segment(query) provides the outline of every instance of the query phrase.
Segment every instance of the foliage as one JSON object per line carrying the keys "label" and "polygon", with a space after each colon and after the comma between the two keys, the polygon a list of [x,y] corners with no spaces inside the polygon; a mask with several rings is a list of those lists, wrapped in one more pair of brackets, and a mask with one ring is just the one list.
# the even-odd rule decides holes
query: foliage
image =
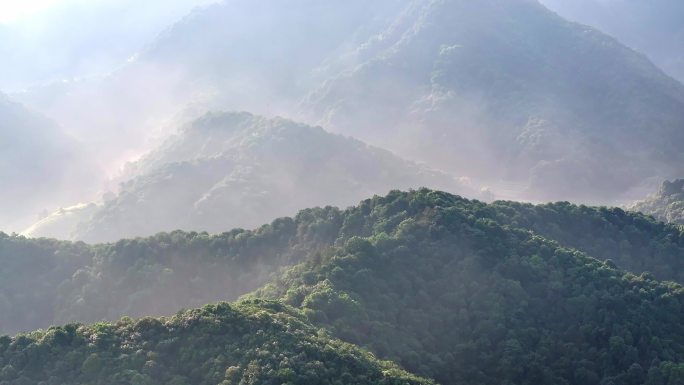
{"label": "foliage", "polygon": [[[263,285],[283,267],[321,258],[354,237],[369,237],[392,233],[393,229],[405,220],[419,217],[428,207],[449,207],[465,217],[496,222],[501,225],[524,230],[557,242],[562,246],[579,250],[635,274],[650,271],[656,278],[684,282],[684,236],[680,228],[655,221],[649,217],[615,208],[597,208],[561,203],[538,205],[503,202],[488,204],[428,190],[420,190],[406,193],[393,192],[384,198],[375,197],[345,211],[330,207],[303,210],[295,218],[282,218],[253,231],[235,230],[217,235],[176,231],[145,238],[122,240],[116,243],[90,246],[82,243],[71,243],[4,235],[0,236],[0,333],[15,333],[74,321],[89,322],[117,319],[122,316],[169,315],[182,308],[191,308],[222,300],[232,300]],[[405,202],[425,200],[422,206]]]}
{"label": "foliage", "polygon": [[143,318],[136,321],[126,318],[114,323],[99,323],[89,326],[71,324],[0,340],[0,384],[69,384],[146,385],[161,384],[186,385],[219,384],[377,384],[396,385],[427,384],[431,382],[406,373],[391,363],[379,361],[370,354],[349,344],[331,338],[311,325],[295,310],[276,303],[252,300],[232,305],[222,303],[180,313],[168,318]]}
{"label": "foliage", "polygon": [[[660,283],[649,273],[636,275],[616,269],[612,263],[599,261],[581,252],[565,248],[530,231],[499,224],[484,213],[500,207],[517,207],[506,202],[491,206],[467,201],[445,193],[423,190],[410,193],[392,193],[386,197],[370,199],[348,213],[342,230],[358,233],[323,255],[291,269],[275,282],[256,292],[255,297],[279,298],[303,311],[311,319],[344,340],[364,346],[383,358],[393,360],[414,373],[434,378],[444,384],[677,384],[684,380],[681,369],[684,365],[684,326],[680,323],[684,310],[684,288],[674,283]],[[610,210],[590,210],[589,223],[601,216],[609,219]],[[533,209],[526,205],[520,214]]]}
{"label": "foliage", "polygon": [[563,246],[580,250],[602,260],[609,260],[620,268],[637,274],[649,272],[659,279],[684,283],[684,232],[679,226],[669,225],[637,212],[627,212],[619,208],[578,206],[565,202],[537,205],[509,202],[496,202],[487,208],[491,217],[500,223],[529,230],[546,238],[554,240]]}
{"label": "foliage", "polygon": [[218,235],[179,231],[158,234],[152,237],[123,240],[115,243],[91,246],[84,244],[11,236],[0,233],[0,333],[15,333],[73,321],[88,322],[117,319],[122,316],[165,315],[172,314],[182,308],[188,308],[222,300],[231,300],[262,285],[281,267],[294,264],[304,259],[306,255],[332,243],[337,235],[336,225],[341,219],[339,210],[332,208],[303,210],[296,218],[282,218],[251,232],[238,229]]}

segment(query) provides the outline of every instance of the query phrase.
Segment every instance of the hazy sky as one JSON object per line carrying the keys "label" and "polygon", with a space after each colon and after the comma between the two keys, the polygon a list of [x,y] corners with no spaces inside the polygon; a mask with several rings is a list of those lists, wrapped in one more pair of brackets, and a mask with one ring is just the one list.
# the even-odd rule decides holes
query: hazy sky
{"label": "hazy sky", "polygon": [[216,0],[0,0],[0,57],[4,58],[0,66],[0,90],[10,92],[27,87],[70,78],[97,75],[108,72],[120,65],[163,30],[187,14],[196,6],[211,3]]}
{"label": "hazy sky", "polygon": [[44,11],[59,4],[60,0],[4,0],[0,2],[0,23],[4,24],[21,22],[21,21],[31,17],[31,16]]}

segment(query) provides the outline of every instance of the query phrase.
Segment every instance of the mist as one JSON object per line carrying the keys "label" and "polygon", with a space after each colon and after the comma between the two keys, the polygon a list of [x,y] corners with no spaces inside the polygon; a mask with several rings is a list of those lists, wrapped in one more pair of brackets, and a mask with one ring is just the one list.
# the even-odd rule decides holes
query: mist
{"label": "mist", "polygon": [[634,1],[622,0],[578,0],[574,1],[552,0],[540,0],[544,5],[568,19],[595,27],[617,38],[628,46],[646,55],[667,73],[681,82],[684,81],[684,26],[682,22],[684,15],[684,5],[681,1],[673,0],[660,0],[652,1],[638,0]]}
{"label": "mist", "polygon": [[[4,229],[29,235],[104,241],[176,229],[218,231],[236,227],[251,227],[310,205],[349,205],[371,194],[417,186],[418,181],[475,198],[541,201],[564,200],[594,204],[621,204],[644,196],[665,178],[676,178],[681,171],[680,150],[684,87],[643,56],[610,35],[569,22],[535,2],[519,0],[448,1],[402,0],[331,2],[300,0],[290,2],[233,0],[221,2],[198,1],[150,2],[143,6],[128,2],[81,3],[75,0],[62,2],[38,14],[3,27],[23,39],[4,39],[12,58],[1,87],[23,108],[52,122],[55,130],[73,142],[78,159],[45,172],[58,175],[87,166],[87,177],[59,179],[60,198],[33,203]],[[440,177],[427,181],[410,170],[402,180],[386,161],[380,183],[364,189],[364,174],[319,163],[308,173],[326,176],[325,188],[308,179],[292,163],[303,159],[244,156],[254,149],[227,123],[217,140],[233,143],[220,154],[205,154],[205,147],[193,147],[184,157],[162,156],[163,164],[141,166],[168,149],[168,144],[209,113],[221,114],[245,110],[259,119],[283,118],[352,138],[393,153],[395,161]],[[290,195],[287,205],[256,204],[253,198]],[[336,194],[334,186],[352,180],[361,186],[348,194]],[[149,226],[137,226],[134,213],[154,219]],[[297,139],[301,143],[316,143],[311,129]],[[230,221],[215,213],[227,211]],[[316,199],[309,192],[318,188]]]}
{"label": "mist", "polygon": [[[82,0],[60,0],[45,4],[27,15],[20,14],[15,18],[0,22],[0,54],[4,58],[0,75],[0,89],[7,93],[50,83],[101,76],[119,68],[169,25],[181,18],[194,7],[210,3],[210,0],[182,0],[137,2],[128,0],[121,1],[107,0],[86,1]],[[21,4],[7,4],[5,8],[21,8]],[[36,1],[26,1],[27,8],[32,3],[41,4]]]}
{"label": "mist", "polygon": [[0,385],[55,384],[404,384],[408,385],[521,384],[684,384],[684,127],[683,4],[678,0],[0,0]]}

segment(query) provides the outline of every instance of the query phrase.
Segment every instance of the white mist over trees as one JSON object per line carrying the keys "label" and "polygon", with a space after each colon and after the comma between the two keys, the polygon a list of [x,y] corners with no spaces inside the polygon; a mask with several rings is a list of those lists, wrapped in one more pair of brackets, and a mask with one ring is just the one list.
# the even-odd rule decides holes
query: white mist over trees
{"label": "white mist over trees", "polygon": [[254,228],[278,216],[294,215],[301,207],[334,205],[345,207],[373,194],[382,194],[394,188],[416,188],[429,185],[471,196],[477,193],[449,175],[401,159],[385,150],[368,146],[357,140],[328,133],[319,127],[312,127],[282,119],[267,119],[246,113],[210,113],[196,120],[137,162],[128,165],[127,174],[129,179],[122,183],[119,193],[109,198],[98,207],[87,205],[57,212],[29,229],[25,234],[35,237],[50,237],[68,234],[65,238],[93,242],[105,242],[179,229],[219,233],[235,227]]}

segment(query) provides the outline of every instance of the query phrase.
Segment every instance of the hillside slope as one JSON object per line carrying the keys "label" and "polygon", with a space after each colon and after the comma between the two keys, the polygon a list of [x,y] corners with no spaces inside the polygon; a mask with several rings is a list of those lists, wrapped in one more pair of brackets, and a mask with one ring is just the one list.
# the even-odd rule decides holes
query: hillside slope
{"label": "hillside slope", "polygon": [[124,240],[110,244],[90,246],[80,242],[75,243],[42,239],[29,239],[0,233],[0,333],[13,334],[75,321],[82,322],[113,321],[125,315],[136,317],[170,315],[182,308],[198,307],[208,303],[224,300],[232,300],[265,284],[280,268],[301,262],[309,255],[326,248],[334,242],[340,218],[339,210],[329,208],[302,211],[295,219],[283,218],[253,231],[235,230],[218,235],[177,232],[141,239]]}
{"label": "hillside slope", "polygon": [[379,384],[396,385],[429,384],[433,382],[413,376],[386,362],[381,362],[362,350],[329,337],[312,326],[293,310],[276,303],[260,302],[249,302],[231,305],[222,303],[179,313],[172,317],[159,319],[145,318],[135,321],[128,318],[112,324],[100,323],[88,326],[71,324],[12,338],[0,337],[0,382],[19,385],[56,383],[81,384],[170,384],[174,385],[285,384]]}
{"label": "hillside slope", "polygon": [[[427,187],[474,195],[474,192],[449,175],[404,160],[388,152],[353,139],[328,133],[319,127],[313,127],[278,118],[268,119],[246,113],[210,113],[190,123],[178,134],[128,168],[128,179],[121,186],[117,195],[107,200],[96,211],[71,229],[71,238],[91,242],[115,241],[122,238],[151,235],[161,231],[184,230],[222,232],[236,227],[253,228],[280,216],[293,215],[304,207],[332,205],[345,207],[374,194],[384,194],[391,189]],[[65,230],[48,221],[44,226],[34,226],[26,236],[56,236],[49,229]]]}
{"label": "hillside slope", "polygon": [[[386,232],[398,223],[418,215],[417,211],[391,210],[380,204],[372,211],[368,205],[381,199],[377,198],[346,210],[329,207],[303,210],[296,217],[278,219],[253,231],[235,230],[220,234],[174,232],[146,238],[124,240],[111,244],[89,246],[84,244],[2,235],[0,239],[0,333],[14,333],[73,321],[88,322],[117,319],[122,316],[169,315],[181,308],[196,307],[206,303],[234,299],[267,283],[283,268],[325,255],[355,236],[368,237]],[[641,214],[614,209],[577,206],[566,203],[535,205],[506,202],[488,204],[448,195],[448,206],[466,216],[528,232],[557,242],[564,247],[577,249],[620,269],[638,274],[649,272],[659,279],[684,283],[684,233],[681,228],[661,223]],[[407,193],[392,192],[386,199],[409,199],[430,194],[430,189]],[[427,206],[437,208],[445,204],[428,199]]]}
{"label": "hillside slope", "polygon": [[681,174],[682,157],[679,149],[684,141],[684,86],[666,75],[643,56],[596,30],[564,20],[535,1],[521,0],[418,0],[412,2],[393,24],[355,49],[353,63],[330,78],[308,97],[302,108],[330,129],[355,136],[372,144],[380,143],[402,155],[423,160],[456,173],[486,180],[496,190],[497,184],[517,183],[522,186],[511,194],[511,199],[568,200],[605,203],[641,195],[636,191],[649,178]]}
{"label": "hillside slope", "polygon": [[684,311],[684,289],[679,284],[658,282],[649,274],[634,275],[526,231],[500,225],[465,209],[468,203],[451,195],[425,190],[407,194],[395,193],[363,202],[350,213],[344,227],[365,234],[348,240],[334,249],[287,272],[279,280],[256,293],[256,297],[279,298],[300,309],[319,325],[326,327],[341,339],[367,347],[381,357],[394,360],[410,371],[434,378],[442,384],[607,384],[677,383],[683,379],[681,369],[684,364],[684,330],[680,321]]}

